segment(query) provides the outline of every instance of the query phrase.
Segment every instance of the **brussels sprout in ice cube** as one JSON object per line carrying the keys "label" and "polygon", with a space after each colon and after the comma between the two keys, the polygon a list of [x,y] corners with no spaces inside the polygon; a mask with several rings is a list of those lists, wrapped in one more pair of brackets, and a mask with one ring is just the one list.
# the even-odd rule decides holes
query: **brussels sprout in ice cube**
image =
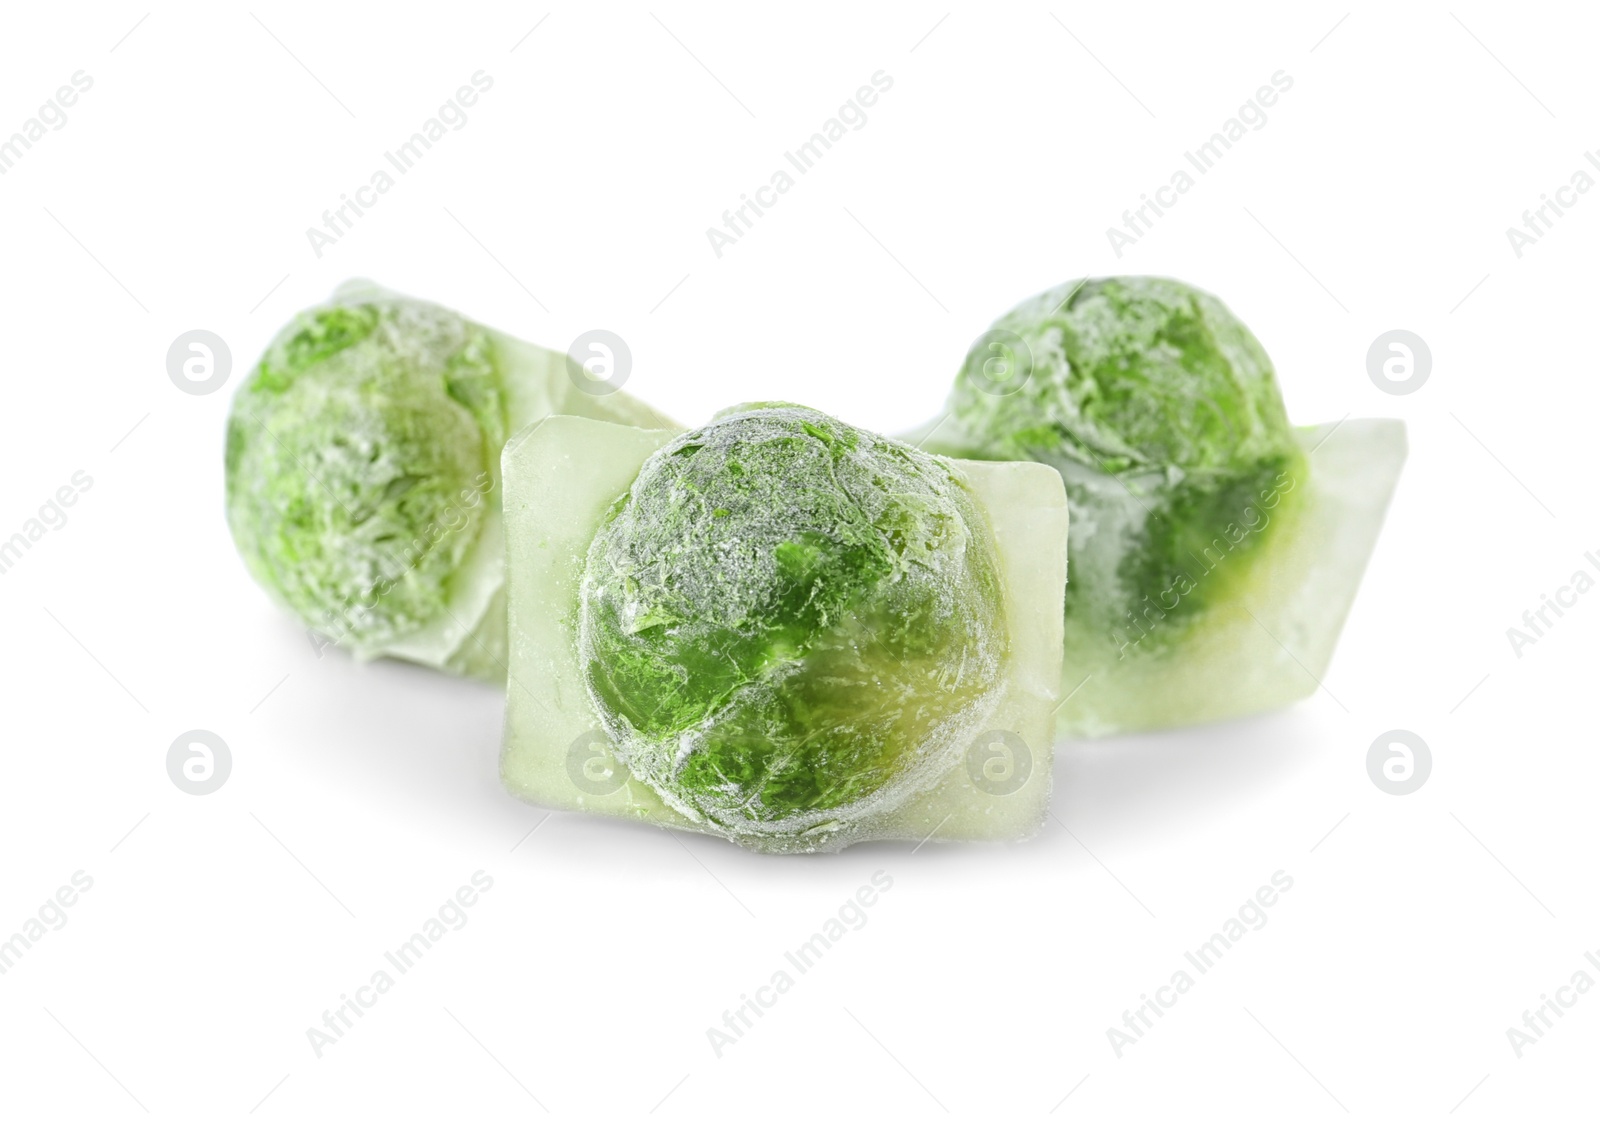
{"label": "brussels sprout in ice cube", "polygon": [[512,659],[503,775],[513,791],[545,805],[603,811],[711,833],[763,851],[820,851],[874,838],[1015,838],[1036,830],[1049,789],[1050,721],[1059,669],[1061,583],[1064,578],[1065,504],[1058,477],[1034,466],[973,466],[933,456],[805,408],[774,405],[740,408],[695,431],[677,435],[554,417],[512,440],[506,452]]}
{"label": "brussels sprout in ice cube", "polygon": [[499,478],[500,448],[513,430],[557,411],[652,425],[668,425],[663,417],[620,392],[603,396],[582,393],[569,376],[567,358],[476,324],[451,311],[355,281],[342,287],[330,303],[299,314],[275,338],[232,404],[225,455],[227,515],[237,545],[256,580],[312,629],[366,658],[386,655],[493,680],[503,679],[505,665],[503,559]]}
{"label": "brussels sprout in ice cube", "polygon": [[[1062,730],[1091,735],[1215,719],[1284,704],[1314,691],[1356,587],[1403,454],[1403,438],[1391,430],[1352,429],[1344,438],[1373,441],[1375,462],[1392,470],[1382,479],[1364,475],[1363,516],[1318,501],[1342,491],[1341,480],[1318,481],[1323,469],[1288,421],[1271,362],[1252,333],[1213,296],[1169,278],[1117,277],[1070,283],[1021,303],[978,339],[956,379],[946,418],[929,431],[928,448],[954,456],[1042,462],[1062,474],[1072,512],[1065,611]],[[1269,600],[1280,606],[1338,605],[1337,613],[1276,623],[1302,644],[1287,668],[1259,609],[1249,638],[1223,628]],[[1355,520],[1345,531],[1359,552],[1341,552],[1342,572],[1314,567],[1289,541],[1297,537],[1326,538],[1328,521]],[[1270,685],[1261,684],[1263,663],[1277,671]],[[1196,669],[1201,654],[1223,665]],[[1257,642],[1271,646],[1277,655],[1262,656]],[[1224,634],[1236,644],[1218,648]]]}

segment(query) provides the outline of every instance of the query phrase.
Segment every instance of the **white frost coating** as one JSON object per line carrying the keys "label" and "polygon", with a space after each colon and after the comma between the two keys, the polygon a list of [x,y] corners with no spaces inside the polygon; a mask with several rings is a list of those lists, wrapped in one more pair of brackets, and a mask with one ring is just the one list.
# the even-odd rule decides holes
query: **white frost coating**
{"label": "white frost coating", "polygon": [[505,626],[504,534],[498,492],[482,501],[488,506],[478,538],[451,580],[449,600],[441,614],[415,632],[376,648],[355,647],[352,652],[358,660],[367,661],[383,656],[392,656],[467,676],[496,681],[505,675]]}
{"label": "white frost coating", "polygon": [[[351,651],[359,661],[389,656],[497,682],[506,672],[504,533],[501,517],[500,449],[513,431],[557,412],[648,426],[673,427],[669,419],[626,394],[586,395],[572,383],[566,356],[476,324],[450,310],[405,296],[365,279],[351,279],[334,291],[331,306],[376,306],[382,313],[363,342],[316,360],[316,373],[300,383],[301,395],[342,395],[349,386],[385,387],[398,371],[453,384],[459,400],[447,403],[457,426],[469,414],[480,431],[484,457],[483,487],[474,481],[445,511],[439,523],[413,529],[417,548],[391,534],[367,544],[361,537],[366,527],[341,537],[327,549],[351,574],[334,588],[309,568],[288,576],[319,593],[316,601],[339,609],[309,623]],[[378,397],[365,414],[344,410],[343,443],[298,456],[322,482],[403,480],[406,467],[395,463],[394,435],[388,432],[399,417]],[[439,609],[426,616],[394,612],[399,600],[374,599],[370,593],[392,588],[431,593]],[[326,458],[349,457],[349,467],[318,468]],[[425,430],[428,416],[404,422]],[[443,415],[433,414],[433,425],[442,426]]]}
{"label": "white frost coating", "polygon": [[[939,430],[941,453],[961,430],[985,457],[1024,457],[1057,466],[1075,463],[1110,471],[1145,466],[1156,469],[1221,465],[1280,446],[1285,421],[1277,401],[1271,362],[1250,332],[1212,295],[1166,278],[1134,276],[1073,281],[1028,299],[998,319],[993,328],[1006,348],[1005,333],[1022,337],[1030,370],[1019,388],[1000,395],[982,379],[981,367],[994,353],[989,345],[968,355],[951,401],[954,417]],[[1112,402],[1130,393],[1150,408]],[[1219,442],[1215,427],[1220,422],[1228,435]]]}
{"label": "white frost coating", "polygon": [[300,315],[278,334],[248,382],[240,388],[230,415],[226,465],[229,522],[242,553],[262,583],[313,627],[350,646],[370,650],[416,630],[437,615],[448,579],[472,550],[483,523],[482,494],[491,485],[492,454],[503,440],[506,424],[484,333],[444,310],[401,301],[360,308],[331,305]]}
{"label": "white frost coating", "polygon": [[[692,654],[703,644],[738,670],[732,691],[693,719],[654,734],[640,730],[589,680],[590,701],[625,762],[674,810],[722,835],[775,838],[838,833],[899,806],[947,773],[1003,692],[1007,642],[990,527],[951,463],[801,408],[767,409],[722,418],[649,456],[629,497],[589,546],[583,591],[578,660],[585,669],[603,665],[642,630],[663,627]],[[792,579],[779,562],[779,552],[810,533],[833,545],[860,546],[886,572],[852,592],[849,569],[811,590],[825,624],[816,652],[850,650],[841,667],[820,674],[784,640],[774,640],[774,605]],[[834,805],[806,805],[787,813],[768,808],[763,795],[777,772],[846,760],[834,787],[852,785],[861,772],[848,766],[852,746],[890,746],[895,770],[860,797]],[[759,779],[685,782],[685,770],[699,755],[727,754],[730,724],[739,738],[780,749]],[[790,696],[833,684],[836,671],[841,696],[870,695],[872,709],[799,736],[786,723]],[[885,657],[872,623],[859,616],[875,609],[924,616],[936,624],[937,650]],[[855,442],[848,448],[800,430],[810,424],[831,427]],[[708,690],[678,665],[684,697]],[[756,662],[732,651],[745,643],[760,653]],[[777,721],[751,732],[751,717]],[[597,627],[609,612],[615,624]]]}

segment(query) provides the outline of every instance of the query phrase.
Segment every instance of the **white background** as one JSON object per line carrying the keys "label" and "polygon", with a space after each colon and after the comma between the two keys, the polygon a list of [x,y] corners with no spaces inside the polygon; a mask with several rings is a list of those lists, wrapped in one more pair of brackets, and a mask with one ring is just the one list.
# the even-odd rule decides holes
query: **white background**
{"label": "white background", "polygon": [[[1160,1122],[1202,1113],[1238,1121],[1503,1121],[1594,1116],[1600,995],[1587,994],[1519,1060],[1505,1034],[1599,949],[1594,698],[1600,593],[1589,594],[1519,658],[1505,633],[1596,551],[1594,267],[1600,191],[1586,196],[1519,260],[1504,234],[1600,148],[1593,94],[1595,19],[1578,5],[1040,5],[625,8],[263,4],[14,6],[0,29],[0,135],[16,128],[80,68],[95,85],[0,181],[5,405],[0,417],[0,539],[81,469],[94,485],[0,583],[5,781],[0,797],[0,938],[82,869],[95,885],[0,981],[0,1116],[9,1121],[463,1121],[647,1115],[667,1121],[966,1118]],[[594,326],[622,333],[636,356],[629,390],[689,422],[745,398],[794,398],[872,428],[903,429],[936,413],[967,343],[1017,300],[1082,273],[1169,273],[1221,294],[1274,356],[1296,422],[1393,415],[1408,422],[1413,452],[1325,688],[1290,711],[1215,727],[1057,747],[1054,818],[1036,841],[1010,848],[870,846],[822,858],[764,858],[713,840],[540,812],[497,790],[500,693],[407,667],[321,656],[245,574],[222,521],[221,441],[230,397],[277,326],[359,274],[557,349]],[[304,233],[480,68],[494,88],[340,243],[315,256]],[[743,240],[716,258],[704,233],[879,69],[894,88]],[[741,1042],[715,1057],[705,1032],[879,869],[894,888]],[[305,1033],[480,868],[495,882],[468,917],[319,1060]],[[1105,233],[1279,69],[1294,88],[1149,234],[1117,259]],[[1280,868],[1294,889],[1136,1045],[1116,1056],[1106,1034]],[[182,394],[164,368],[169,343],[197,327],[229,342],[235,371],[218,394]],[[167,746],[194,727],[225,738],[235,765],[222,790],[197,799],[168,781]],[[1410,797],[1381,793],[1364,765],[1375,736],[1412,729],[1433,748],[1433,775]],[[1425,337],[1434,371],[1415,395],[1388,395],[1367,377],[1367,346],[1393,327]]]}

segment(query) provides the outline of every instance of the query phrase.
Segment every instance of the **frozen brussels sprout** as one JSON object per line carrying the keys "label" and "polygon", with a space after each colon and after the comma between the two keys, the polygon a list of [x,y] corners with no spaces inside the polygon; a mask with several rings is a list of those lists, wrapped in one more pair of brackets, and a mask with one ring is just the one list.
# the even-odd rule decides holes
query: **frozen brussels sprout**
{"label": "frozen brussels sprout", "polygon": [[588,394],[573,379],[568,359],[471,322],[454,312],[358,281],[342,286],[330,303],[301,313],[276,336],[232,404],[226,442],[226,501],[229,524],[240,552],[257,580],[312,630],[366,658],[387,655],[490,680],[503,679],[505,667],[503,551],[499,478],[500,450],[511,431],[557,411],[652,425],[669,425],[663,417],[622,393]]}
{"label": "frozen brussels sprout", "polygon": [[[931,432],[927,448],[958,456],[1042,462],[1062,474],[1072,511],[1066,597],[1062,729],[1076,734],[1100,734],[1221,718],[1285,704],[1316,689],[1369,554],[1405,449],[1399,425],[1347,424],[1327,452],[1290,426],[1270,360],[1256,338],[1219,300],[1186,284],[1162,278],[1119,277],[1069,283],[1025,302],[999,319],[974,345],[956,379],[947,419]],[[1364,467],[1336,457],[1349,442],[1362,442],[1367,465],[1354,497],[1339,476],[1325,479],[1323,462],[1338,462],[1341,472]],[[1338,571],[1304,554],[1305,544],[1322,542],[1336,526]]]}
{"label": "frozen brussels sprout", "polygon": [[798,405],[760,404],[733,409],[697,430],[677,435],[558,416],[513,439],[505,454],[509,548],[511,663],[503,776],[512,790],[542,804],[614,813],[707,832],[762,851],[829,851],[869,838],[1016,838],[1036,829],[1049,793],[1050,712],[1058,681],[1066,509],[1059,477],[1040,467],[966,464],[931,455]]}

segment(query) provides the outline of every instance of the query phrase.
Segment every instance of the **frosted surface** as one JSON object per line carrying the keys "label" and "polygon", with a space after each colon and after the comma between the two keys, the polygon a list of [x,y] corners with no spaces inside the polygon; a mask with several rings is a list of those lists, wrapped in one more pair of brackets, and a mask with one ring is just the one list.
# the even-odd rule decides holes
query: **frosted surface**
{"label": "frosted surface", "polygon": [[503,534],[500,524],[499,453],[510,431],[558,410],[657,426],[671,423],[624,393],[585,395],[570,380],[565,357],[471,322],[450,310],[405,297],[360,279],[343,284],[329,303],[298,315],[276,337],[232,406],[227,447],[228,514],[235,541],[256,579],[308,626],[365,659],[386,655],[494,681],[505,677]]}
{"label": "frosted surface", "polygon": [[[1052,713],[1059,676],[1061,583],[1064,577],[1065,501],[1058,475],[1040,465],[938,462],[955,472],[979,515],[984,535],[1000,530],[993,550],[1000,619],[993,627],[1009,639],[996,687],[962,724],[964,739],[930,739],[914,786],[886,786],[875,805],[838,810],[801,832],[736,833],[697,810],[675,808],[651,785],[629,772],[591,697],[580,654],[580,587],[594,537],[651,454],[674,440],[674,435],[557,417],[513,438],[506,451],[507,526],[511,589],[509,626],[511,662],[503,777],[511,790],[539,804],[637,818],[736,838],[742,845],[768,851],[832,851],[863,839],[1016,839],[1036,830],[1048,796]],[[998,731],[1007,732],[1028,748],[1029,761],[1005,794],[973,784],[969,760],[987,755]]]}

